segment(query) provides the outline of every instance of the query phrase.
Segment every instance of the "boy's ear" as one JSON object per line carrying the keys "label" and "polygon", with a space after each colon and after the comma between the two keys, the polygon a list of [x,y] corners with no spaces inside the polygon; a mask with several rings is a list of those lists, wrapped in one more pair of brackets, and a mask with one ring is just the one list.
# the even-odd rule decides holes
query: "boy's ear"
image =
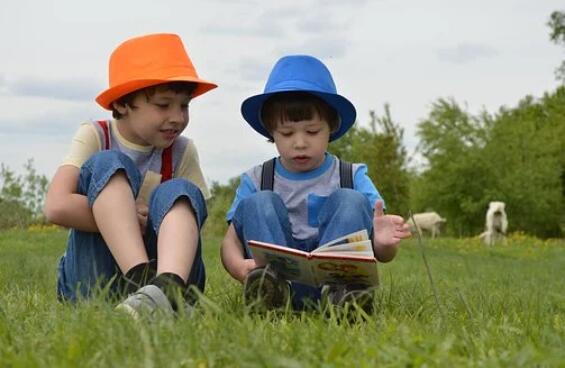
{"label": "boy's ear", "polygon": [[127,111],[127,106],[126,104],[114,101],[112,104],[113,109],[114,109],[121,115],[126,115]]}

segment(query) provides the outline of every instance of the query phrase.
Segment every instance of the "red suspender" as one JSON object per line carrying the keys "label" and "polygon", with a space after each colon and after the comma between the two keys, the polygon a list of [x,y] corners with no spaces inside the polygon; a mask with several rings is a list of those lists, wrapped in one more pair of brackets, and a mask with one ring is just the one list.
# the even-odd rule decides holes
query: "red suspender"
{"label": "red suspender", "polygon": [[[173,145],[171,145],[162,151],[161,172],[161,183],[171,179],[173,174],[173,168],[172,149]],[[104,141],[105,145],[104,150],[110,149],[110,138],[108,121],[102,120],[96,121],[102,129],[104,136]]]}
{"label": "red suspender", "polygon": [[173,145],[171,144],[170,146],[164,149],[162,153],[161,170],[161,183],[162,183],[172,178],[173,173],[173,169],[172,150]]}
{"label": "red suspender", "polygon": [[110,138],[109,131],[108,122],[104,120],[103,120],[96,121],[102,129],[102,130],[104,134],[104,141],[105,145],[104,150],[106,150],[110,149]]}

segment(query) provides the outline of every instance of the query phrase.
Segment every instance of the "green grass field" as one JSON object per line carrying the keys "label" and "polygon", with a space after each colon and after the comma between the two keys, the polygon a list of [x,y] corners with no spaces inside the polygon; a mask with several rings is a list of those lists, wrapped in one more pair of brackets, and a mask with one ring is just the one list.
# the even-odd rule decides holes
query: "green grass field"
{"label": "green grass field", "polygon": [[205,258],[208,274],[206,297],[194,315],[165,318],[147,323],[138,323],[113,310],[113,306],[98,298],[72,306],[59,303],[55,297],[56,265],[65,245],[66,231],[37,230],[0,232],[0,367],[120,367],[127,366],[160,367],[298,367],[309,366],[402,367],[439,366],[530,367],[534,366],[565,367],[565,241],[542,241],[517,235],[510,238],[507,245],[487,249],[475,239],[443,239],[425,242],[424,247],[437,293],[438,305],[422,257],[422,249],[415,240],[405,242],[395,261],[380,266],[381,285],[376,302],[377,312],[366,321],[353,323],[313,311],[299,313],[283,312],[260,315],[247,313],[241,302],[241,287],[224,272],[219,261],[219,238],[205,237]]}

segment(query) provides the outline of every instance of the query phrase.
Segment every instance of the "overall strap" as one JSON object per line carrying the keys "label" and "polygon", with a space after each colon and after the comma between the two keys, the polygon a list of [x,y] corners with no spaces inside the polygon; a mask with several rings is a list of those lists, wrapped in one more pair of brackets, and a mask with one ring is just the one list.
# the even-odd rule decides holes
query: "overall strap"
{"label": "overall strap", "polygon": [[110,149],[110,137],[108,121],[104,120],[98,120],[97,122],[101,128],[104,134],[104,143],[105,145],[103,149],[106,150]]}
{"label": "overall strap", "polygon": [[[276,158],[266,161],[262,164],[262,168],[260,190],[273,190],[274,184],[274,169]],[[350,162],[339,160],[340,186],[342,188],[354,189],[353,180],[353,174],[352,165]]]}
{"label": "overall strap", "polygon": [[262,165],[262,170],[261,177],[260,190],[268,190],[273,191],[274,185],[274,176],[275,172],[274,171],[276,158],[265,161]]}
{"label": "overall strap", "polygon": [[340,160],[339,161],[340,183],[340,187],[342,188],[346,188],[353,189],[353,179],[352,164],[346,161]]}
{"label": "overall strap", "polygon": [[[162,151],[162,155],[161,172],[161,183],[171,179],[173,175],[173,156],[172,151],[173,145],[171,145]],[[104,136],[104,150],[110,149],[110,137],[109,126],[108,121],[104,120],[96,121],[101,128],[103,132]]]}
{"label": "overall strap", "polygon": [[161,183],[171,179],[173,175],[173,157],[172,153],[173,143],[162,151],[161,164]]}

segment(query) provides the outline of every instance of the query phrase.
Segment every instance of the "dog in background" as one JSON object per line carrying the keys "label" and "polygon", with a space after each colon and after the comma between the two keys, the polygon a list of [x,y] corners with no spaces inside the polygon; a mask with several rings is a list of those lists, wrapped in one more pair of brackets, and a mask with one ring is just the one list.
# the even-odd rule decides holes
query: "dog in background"
{"label": "dog in background", "polygon": [[489,207],[486,214],[486,220],[485,231],[480,236],[486,245],[491,246],[498,242],[505,241],[508,224],[507,215],[505,211],[505,202],[493,201],[489,203]]}

